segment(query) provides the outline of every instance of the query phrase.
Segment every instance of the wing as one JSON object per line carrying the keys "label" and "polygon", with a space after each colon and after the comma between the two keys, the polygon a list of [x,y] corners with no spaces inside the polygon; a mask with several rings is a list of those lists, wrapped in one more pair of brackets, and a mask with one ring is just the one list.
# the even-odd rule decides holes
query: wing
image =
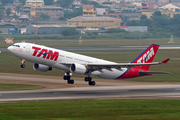
{"label": "wing", "polygon": [[[93,71],[97,70],[106,69],[111,71],[111,68],[115,68],[116,69],[121,70],[121,68],[125,68],[132,69],[130,68],[140,66],[155,65],[167,63],[170,59],[169,58],[161,62],[157,62],[145,63],[120,63],[106,64],[92,63],[94,64],[88,63],[90,64],[82,64],[88,68],[86,69]],[[72,63],[60,63],[63,64],[69,67],[71,64],[74,64]]]}
{"label": "wing", "polygon": [[167,63],[170,59],[169,58],[161,62],[157,62],[145,63],[122,63],[108,64],[87,64],[87,67],[94,70],[104,69],[111,70],[111,68],[115,68],[116,69],[121,70],[121,68],[125,68],[132,69],[130,68],[140,66],[155,65]]}

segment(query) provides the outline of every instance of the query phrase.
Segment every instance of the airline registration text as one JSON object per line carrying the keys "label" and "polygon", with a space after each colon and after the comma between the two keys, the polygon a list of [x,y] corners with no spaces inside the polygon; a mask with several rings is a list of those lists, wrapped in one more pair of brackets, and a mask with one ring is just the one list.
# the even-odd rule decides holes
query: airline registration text
{"label": "airline registration text", "polygon": [[149,50],[151,51],[146,51],[148,52],[144,53],[144,55],[137,60],[137,63],[144,63],[148,61],[150,59],[152,59],[150,58],[154,55],[154,51],[153,47]]}
{"label": "airline registration text", "polygon": [[34,51],[33,56],[40,57],[43,55],[43,57],[41,58],[48,59],[52,60],[57,61],[59,54],[60,53],[55,51],[54,53],[52,50],[42,49],[38,47],[33,46],[32,49],[34,49]]}

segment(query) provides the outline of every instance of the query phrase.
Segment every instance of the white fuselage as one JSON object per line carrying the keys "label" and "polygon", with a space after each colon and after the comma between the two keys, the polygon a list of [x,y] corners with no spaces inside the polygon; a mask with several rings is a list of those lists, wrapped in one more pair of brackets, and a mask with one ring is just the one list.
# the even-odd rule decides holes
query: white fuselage
{"label": "white fuselage", "polygon": [[[13,46],[8,47],[8,50],[16,56],[20,58],[34,63],[46,65],[54,68],[68,72],[71,72],[69,67],[64,64],[65,63],[76,63],[85,65],[90,63],[109,64],[117,64],[114,62],[112,62],[87,56],[74,53],[61,50],[48,47],[40,45],[29,43],[18,43]],[[97,70],[91,73],[92,76],[96,76],[98,77],[110,79],[114,79],[118,78],[126,73],[128,69],[127,68],[123,68],[120,70],[119,70],[112,68],[111,70],[103,69],[100,71]],[[56,53],[57,53],[56,56],[51,56],[51,52]],[[16,46],[19,45],[19,47]],[[46,52],[41,52],[44,51]],[[86,75],[85,73],[84,75]]]}

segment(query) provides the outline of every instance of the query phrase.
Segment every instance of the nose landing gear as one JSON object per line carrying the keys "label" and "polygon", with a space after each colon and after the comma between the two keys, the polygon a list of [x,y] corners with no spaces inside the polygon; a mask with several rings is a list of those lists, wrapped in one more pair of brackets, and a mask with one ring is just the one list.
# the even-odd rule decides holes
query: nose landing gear
{"label": "nose landing gear", "polygon": [[27,67],[25,65],[25,59],[21,59],[21,66],[19,67],[23,68]]}

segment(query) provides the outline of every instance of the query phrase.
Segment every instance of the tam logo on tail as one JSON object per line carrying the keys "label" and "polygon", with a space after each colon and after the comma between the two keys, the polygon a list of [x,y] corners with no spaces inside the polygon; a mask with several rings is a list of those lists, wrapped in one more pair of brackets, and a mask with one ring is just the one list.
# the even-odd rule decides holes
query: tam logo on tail
{"label": "tam logo on tail", "polygon": [[149,50],[151,51],[147,50],[148,51],[144,53],[144,55],[137,60],[137,63],[145,63],[149,61],[147,60],[149,60],[153,57],[154,53],[154,51],[153,47]]}
{"label": "tam logo on tail", "polygon": [[[143,52],[134,60],[130,63],[149,63],[153,62],[153,60],[158,50],[159,46],[160,45],[153,44],[151,45]],[[148,70],[150,66],[148,65],[146,66],[141,66],[142,69]]]}

